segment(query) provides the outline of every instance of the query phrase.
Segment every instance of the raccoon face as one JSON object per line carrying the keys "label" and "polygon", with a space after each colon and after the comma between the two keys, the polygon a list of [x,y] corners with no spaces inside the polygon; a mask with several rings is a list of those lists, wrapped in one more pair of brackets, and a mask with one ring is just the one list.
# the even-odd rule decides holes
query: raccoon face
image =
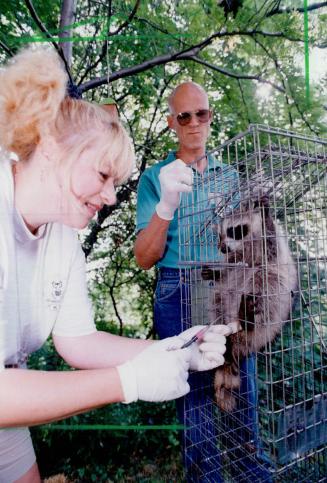
{"label": "raccoon face", "polygon": [[235,226],[228,226],[226,229],[226,233],[220,233],[220,241],[219,246],[222,253],[225,254],[228,252],[234,252],[241,249],[245,239],[250,232],[250,228],[248,224],[239,224]]}
{"label": "raccoon face", "polygon": [[250,217],[247,215],[226,217],[223,221],[218,230],[219,238],[219,248],[223,254],[231,255],[236,253],[243,254],[246,247],[249,243],[253,243],[256,239],[260,239],[262,230],[262,221],[260,213],[251,213]]}

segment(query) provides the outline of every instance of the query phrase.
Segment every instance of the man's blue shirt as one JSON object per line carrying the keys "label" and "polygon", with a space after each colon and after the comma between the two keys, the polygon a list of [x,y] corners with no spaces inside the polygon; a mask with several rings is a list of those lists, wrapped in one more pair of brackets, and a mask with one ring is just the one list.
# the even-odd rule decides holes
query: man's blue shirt
{"label": "man's blue shirt", "polygon": [[[194,176],[193,193],[182,193],[181,208],[175,212],[174,217],[169,226],[167,236],[167,243],[163,257],[157,263],[157,267],[179,268],[179,262],[193,263],[196,265],[218,260],[220,256],[217,248],[218,242],[214,227],[218,220],[216,214],[216,208],[219,203],[226,203],[225,197],[232,196],[235,201],[238,183],[237,172],[229,166],[219,161],[214,157],[208,154],[208,166],[202,174],[192,168]],[[140,179],[138,189],[137,212],[137,232],[147,227],[155,211],[155,206],[160,200],[161,192],[159,178],[160,169],[176,159],[176,152],[170,152],[165,160],[160,161],[151,167],[145,170]],[[180,235],[178,228],[180,223]],[[180,217],[178,220],[178,211]]]}

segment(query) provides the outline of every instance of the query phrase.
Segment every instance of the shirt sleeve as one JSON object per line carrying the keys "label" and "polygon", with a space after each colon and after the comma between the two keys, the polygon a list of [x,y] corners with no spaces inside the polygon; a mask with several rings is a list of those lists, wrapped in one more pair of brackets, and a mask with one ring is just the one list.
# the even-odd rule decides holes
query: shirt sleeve
{"label": "shirt sleeve", "polygon": [[5,348],[4,343],[6,339],[5,336],[5,320],[4,320],[0,318],[0,372],[4,369],[5,353]]}
{"label": "shirt sleeve", "polygon": [[160,193],[154,184],[148,172],[146,170],[142,175],[139,182],[137,196],[137,215],[136,228],[137,232],[141,230],[146,227],[149,223],[152,217],[155,212],[155,208],[156,204],[160,201]]}
{"label": "shirt sleeve", "polygon": [[6,331],[6,325],[5,323],[3,306],[4,300],[4,294],[6,274],[6,260],[7,256],[6,251],[6,247],[3,234],[2,232],[3,228],[3,223],[0,232],[0,371],[4,369],[5,353],[5,343],[6,339],[5,335]]}
{"label": "shirt sleeve", "polygon": [[96,331],[96,327],[94,321],[94,314],[91,302],[88,293],[86,278],[86,264],[84,254],[78,240],[76,240],[76,249],[70,269],[66,286],[57,320],[53,328],[52,333],[59,336],[65,336],[69,337],[87,335]]}

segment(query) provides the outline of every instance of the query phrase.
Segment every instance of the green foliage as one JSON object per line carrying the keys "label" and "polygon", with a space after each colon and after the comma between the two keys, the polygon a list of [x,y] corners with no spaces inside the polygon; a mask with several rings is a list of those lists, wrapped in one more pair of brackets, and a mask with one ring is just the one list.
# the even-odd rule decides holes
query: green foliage
{"label": "green foliage", "polygon": [[[240,2],[236,15],[226,14],[216,0],[159,1],[155,0],[141,2],[134,18],[116,35],[108,35],[108,26],[111,33],[128,18],[135,3],[125,0],[107,2],[78,0],[75,25],[71,32],[73,43],[72,75],[76,83],[84,87],[86,82],[136,66],[151,60],[147,69],[118,78],[108,86],[102,85],[94,89],[85,90],[84,97],[95,102],[109,96],[117,101],[121,117],[133,139],[137,160],[136,169],[128,185],[129,193],[103,224],[88,259],[88,280],[98,328],[126,336],[147,337],[152,335],[152,301],[155,278],[154,269],[147,272],[138,268],[133,255],[133,244],[135,237],[135,210],[137,181],[144,168],[165,157],[168,150],[175,146],[175,138],[166,126],[167,97],[171,89],[184,80],[194,79],[207,90],[214,113],[209,148],[214,147],[247,128],[249,123],[262,123],[321,136],[325,134],[324,84],[311,79],[311,101],[309,106],[305,97],[305,82],[303,76],[303,16],[298,12],[268,15],[276,6],[301,7],[302,2],[286,1],[246,0]],[[168,465],[177,465],[170,480],[180,480],[180,461],[172,463],[178,445],[176,432],[144,431],[59,431],[41,427],[33,430],[43,474],[63,471],[80,481],[128,481],[129,476],[137,481],[160,481],[160,474],[150,472],[155,460],[162,474],[170,472]],[[23,0],[0,0],[1,41],[13,52],[40,37],[41,33]],[[175,421],[173,405],[139,405],[127,406],[116,405],[72,419],[72,422],[133,423]],[[34,0],[33,4],[39,17],[48,31],[58,38],[61,0]],[[66,368],[50,342],[29,361],[32,367],[48,370],[62,370]],[[327,28],[326,11],[322,9],[310,13],[310,45],[326,43]],[[171,58],[168,62],[160,64],[158,59],[185,51],[201,43],[205,43],[193,56],[185,60]],[[97,226],[95,221],[82,236],[82,242]],[[4,61],[10,55],[0,47],[0,60]],[[311,284],[308,274],[303,276],[303,286]],[[108,54],[103,54],[107,38]],[[113,10],[108,18],[108,3]]]}
{"label": "green foliage", "polygon": [[[179,446],[177,430],[152,430],[151,425],[173,425],[175,421],[175,412],[173,403],[167,403],[159,405],[136,403],[128,406],[120,404],[112,405],[97,411],[74,417],[64,421],[65,425],[121,425],[123,429],[83,430],[69,430],[51,429],[52,425],[32,429],[33,439],[36,444],[42,474],[50,475],[62,472],[79,481],[120,481],[130,478],[139,481],[152,481],[156,478],[160,479],[163,470],[171,474],[171,479],[175,481],[181,480],[182,469],[178,453]],[[151,429],[129,429],[128,425],[145,425]]]}
{"label": "green foliage", "polygon": [[[79,482],[102,481],[138,481],[147,482],[160,481],[163,470],[174,481],[182,481],[182,469],[180,456],[179,429],[174,429],[177,424],[174,402],[155,404],[138,402],[129,405],[113,404],[100,409],[72,417],[57,424],[66,428],[62,429],[52,424],[31,428],[34,442],[42,475],[50,475],[62,473]],[[55,352],[50,339],[41,349],[32,355],[29,361],[29,367],[42,370],[68,370],[67,366]],[[75,429],[86,425],[101,425],[105,429]],[[152,426],[159,426],[163,429],[151,429]],[[140,425],[140,430],[134,427]],[[74,428],[68,429],[71,424]]]}

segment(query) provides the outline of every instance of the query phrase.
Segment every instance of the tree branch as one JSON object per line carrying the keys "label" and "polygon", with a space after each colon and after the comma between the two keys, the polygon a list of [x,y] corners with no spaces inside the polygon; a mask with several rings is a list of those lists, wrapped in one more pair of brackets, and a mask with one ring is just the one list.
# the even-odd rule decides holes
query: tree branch
{"label": "tree branch", "polygon": [[[107,43],[108,38],[119,33],[128,26],[136,14],[141,0],[137,0],[132,11],[128,17],[115,31],[109,32],[110,22],[108,22],[108,26],[107,39],[102,46],[101,52],[97,60],[86,69],[80,80],[79,85],[80,85],[90,72],[96,68],[105,57],[107,53],[108,45],[108,41]],[[109,4],[109,19],[111,15],[111,4]],[[106,79],[107,81],[107,76]]]}
{"label": "tree branch", "polygon": [[46,28],[38,16],[38,15],[31,0],[25,0],[25,3],[30,13],[32,18],[35,22],[41,32],[43,32],[46,36],[52,43],[57,51],[60,53],[60,49],[57,43],[52,40],[52,35],[48,32]]}
{"label": "tree branch", "polygon": [[105,205],[98,214],[97,221],[92,227],[90,232],[84,241],[83,246],[83,250],[87,258],[91,252],[93,247],[97,240],[98,235],[101,231],[103,222],[115,211],[119,208],[119,204],[123,202],[129,201],[132,193],[134,193],[137,186],[137,180],[131,180],[128,184],[121,186],[120,190],[117,193],[117,204],[112,206]]}
{"label": "tree branch", "polygon": [[198,58],[199,57],[193,57],[192,60],[211,69],[221,73],[224,75],[237,79],[240,79],[255,80],[261,83],[265,83],[270,85],[280,92],[283,93],[286,91],[282,87],[270,81],[263,78],[258,74],[252,75],[248,75],[237,73],[231,72],[225,69],[215,66],[215,65],[203,60]]}
{"label": "tree branch", "polygon": [[257,39],[255,39],[256,44],[260,46],[263,50],[267,56],[269,58],[274,62],[275,68],[281,80],[284,89],[284,93],[287,107],[288,109],[287,113],[288,113],[289,122],[291,127],[293,127],[293,119],[291,110],[291,106],[287,92],[287,84],[287,79],[282,70],[278,60],[276,56],[272,54],[273,50],[268,50],[264,44]]}
{"label": "tree branch", "polygon": [[62,49],[54,40],[53,42],[52,36],[48,31],[38,16],[38,15],[31,0],[24,0],[27,7],[30,13],[32,18],[42,33],[43,32],[46,36],[51,42],[63,61],[68,75],[71,82],[73,82],[68,64],[67,63],[65,56],[63,53]]}
{"label": "tree branch", "polygon": [[[76,10],[76,0],[63,0],[62,3],[61,13],[60,24],[59,38],[63,39],[67,37],[71,37],[70,32],[71,28],[65,29],[66,26],[70,25],[70,26],[74,23]],[[62,50],[69,68],[71,67],[72,59],[72,41],[66,41],[61,44],[62,46]]]}
{"label": "tree branch", "polygon": [[[131,67],[124,68],[111,74],[109,80],[111,82],[143,72],[157,66],[183,60],[193,60],[198,62],[196,57],[199,52],[212,43],[213,40],[227,36],[236,35],[244,35],[248,36],[261,35],[271,37],[278,37],[285,38],[285,35],[281,32],[268,32],[257,30],[251,30],[253,31],[225,32],[217,32],[195,45],[178,52],[158,56]],[[95,88],[107,83],[107,76],[103,76],[81,84],[80,87],[81,91],[84,92]],[[230,73],[230,76],[235,76],[235,78],[251,78],[251,76],[241,77],[240,74],[236,74]],[[302,39],[287,39],[294,41],[302,41]],[[223,75],[227,75],[227,72],[222,71]]]}
{"label": "tree branch", "polygon": [[170,32],[167,30],[158,26],[154,23],[144,18],[136,16],[135,18],[141,22],[145,23],[152,27],[153,29],[158,31],[170,37],[174,40],[177,40],[185,46],[187,46],[187,44],[183,41],[182,41],[180,36],[176,37],[175,38],[175,34]]}
{"label": "tree branch", "polygon": [[4,42],[3,43],[0,39],[0,46],[8,55],[12,57],[13,55],[14,57],[14,53]]}
{"label": "tree branch", "polygon": [[237,80],[239,88],[241,95],[241,96],[244,106],[247,118],[248,124],[251,124],[251,120],[247,104],[244,94],[244,92],[241,84],[240,79]]}
{"label": "tree branch", "polygon": [[256,43],[263,49],[267,56],[271,58],[274,63],[276,71],[279,73],[284,89],[285,98],[288,109],[289,122],[291,127],[293,126],[293,118],[291,109],[291,105],[289,97],[287,93],[287,85],[293,100],[295,107],[304,123],[309,129],[309,130],[317,136],[319,136],[319,132],[316,131],[310,124],[306,118],[303,111],[301,110],[299,105],[293,92],[291,84],[288,80],[286,75],[284,73],[276,56],[272,55],[271,50],[269,51],[260,41],[256,40]]}
{"label": "tree branch", "polygon": [[130,24],[134,17],[135,16],[140,4],[140,0],[136,0],[136,2],[134,6],[132,11],[128,17],[116,30],[112,32],[108,32],[108,35],[111,36],[115,35],[119,33]]}
{"label": "tree branch", "polygon": [[122,335],[123,331],[123,321],[118,311],[117,304],[114,295],[114,290],[113,286],[110,286],[109,289],[109,294],[113,305],[114,311],[119,322],[119,335]]}
{"label": "tree branch", "polygon": [[[291,13],[296,12],[303,13],[305,9],[302,7],[297,8],[287,7],[282,7],[281,9],[278,5],[278,7],[272,10],[266,14],[266,17],[269,17],[275,15],[287,13]],[[319,9],[323,7],[327,6],[327,1],[326,1],[318,3],[314,4],[313,4],[307,7],[306,11],[311,11]]]}
{"label": "tree branch", "polygon": [[152,127],[158,110],[161,104],[162,99],[165,91],[169,85],[172,81],[180,72],[176,72],[167,79],[168,80],[164,79],[164,85],[160,90],[158,94],[157,99],[153,113],[147,132],[143,146],[144,146],[144,151],[141,162],[140,170],[140,174],[142,174],[146,167],[146,163],[147,157],[151,151],[151,139]]}
{"label": "tree branch", "polygon": [[[85,65],[87,65],[90,61],[92,54],[92,50],[93,44],[94,43],[90,42],[86,46],[84,55],[79,63],[78,67],[76,70],[77,72],[81,72]],[[82,83],[90,71],[94,68],[96,68],[99,62],[97,62],[90,66],[92,67],[87,67],[84,73],[81,74],[81,77],[78,83],[78,85]],[[95,26],[94,36],[96,37],[101,27],[101,23],[97,23]]]}

